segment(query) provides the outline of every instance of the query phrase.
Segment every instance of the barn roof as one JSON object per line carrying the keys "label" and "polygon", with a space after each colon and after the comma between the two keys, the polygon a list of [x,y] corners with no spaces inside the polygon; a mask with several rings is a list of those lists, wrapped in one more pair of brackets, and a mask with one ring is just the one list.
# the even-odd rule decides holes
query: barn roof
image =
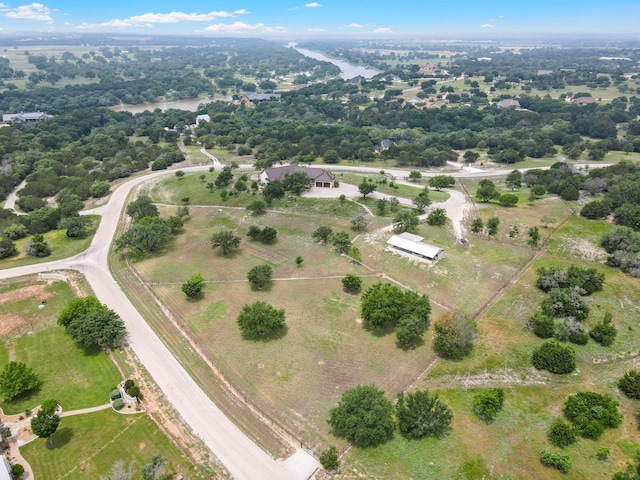
{"label": "barn roof", "polygon": [[434,259],[445,250],[441,248],[422,242],[423,237],[422,237],[405,232],[405,233],[398,235],[393,235],[386,243],[392,246],[430,259]]}

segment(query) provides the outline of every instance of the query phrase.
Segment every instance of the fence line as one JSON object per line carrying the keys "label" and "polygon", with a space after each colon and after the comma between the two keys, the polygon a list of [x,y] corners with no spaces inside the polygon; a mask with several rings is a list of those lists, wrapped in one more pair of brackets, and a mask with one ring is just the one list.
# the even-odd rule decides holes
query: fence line
{"label": "fence line", "polygon": [[163,313],[189,342],[191,346],[206,363],[225,388],[238,400],[242,402],[245,406],[265,424],[271,427],[271,430],[285,439],[298,445],[308,453],[317,459],[316,455],[310,448],[306,447],[301,439],[287,428],[261,409],[240,390],[233,385],[229,381],[216,364],[202,349],[193,336],[186,329],[181,320],[174,315],[149,286],[147,282],[143,280],[135,268],[129,261],[128,257],[125,258],[128,266],[136,278],[160,308]]}

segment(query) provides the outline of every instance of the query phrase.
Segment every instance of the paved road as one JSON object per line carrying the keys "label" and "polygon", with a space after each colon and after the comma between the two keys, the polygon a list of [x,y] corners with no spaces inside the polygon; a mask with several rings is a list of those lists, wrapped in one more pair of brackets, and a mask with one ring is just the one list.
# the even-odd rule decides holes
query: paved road
{"label": "paved road", "polygon": [[[273,459],[252,441],[217,408],[174,357],[137,311],[115,281],[108,268],[107,259],[109,247],[113,238],[118,220],[129,192],[134,188],[150,180],[166,175],[172,175],[173,171],[162,171],[131,180],[114,191],[107,207],[103,211],[103,219],[89,248],[84,252],[68,259],[43,264],[0,270],[0,279],[61,269],[77,270],[84,273],[98,298],[118,313],[125,323],[128,331],[127,340],[131,347],[157,384],[193,431],[200,437],[233,476],[237,480],[254,480],[259,479],[272,480],[306,480],[317,467],[317,463],[313,457],[302,450],[297,451],[289,460],[282,462]],[[185,169],[191,171],[208,170],[208,166]]]}

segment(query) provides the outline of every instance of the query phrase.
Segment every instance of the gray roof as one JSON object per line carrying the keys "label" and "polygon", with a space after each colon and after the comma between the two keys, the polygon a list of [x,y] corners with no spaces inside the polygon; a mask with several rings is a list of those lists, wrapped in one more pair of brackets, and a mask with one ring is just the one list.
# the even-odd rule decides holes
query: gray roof
{"label": "gray roof", "polygon": [[281,98],[281,94],[277,93],[248,93],[244,95],[248,100],[253,101],[259,101],[275,99],[279,99]]}
{"label": "gray roof", "polygon": [[512,99],[503,99],[497,103],[498,108],[502,108],[511,107],[520,108],[520,104],[518,100]]}
{"label": "gray roof", "polygon": [[200,114],[202,115],[198,115],[196,118],[197,121],[201,121],[210,122],[210,116],[207,114]]}
{"label": "gray roof", "polygon": [[434,259],[445,250],[441,248],[422,242],[423,237],[422,237],[405,232],[405,233],[398,235],[393,235],[386,243],[392,246],[430,259]]}
{"label": "gray roof", "polygon": [[25,112],[27,113],[9,114],[3,114],[2,119],[5,122],[26,122],[31,121],[46,120],[52,118],[52,116],[42,112]]}
{"label": "gray roof", "polygon": [[274,167],[265,169],[265,172],[269,180],[279,179],[282,180],[287,174],[291,174],[295,172],[302,172],[308,175],[310,179],[314,181],[317,179],[320,181],[332,181],[336,178],[332,173],[320,168],[304,167],[292,164],[280,167]]}
{"label": "gray roof", "polygon": [[3,455],[0,455],[1,458],[0,463],[0,480],[12,480],[11,471],[11,467],[9,463]]}
{"label": "gray roof", "polygon": [[580,104],[587,104],[596,103],[596,100],[592,97],[580,97],[573,99],[573,103]]}

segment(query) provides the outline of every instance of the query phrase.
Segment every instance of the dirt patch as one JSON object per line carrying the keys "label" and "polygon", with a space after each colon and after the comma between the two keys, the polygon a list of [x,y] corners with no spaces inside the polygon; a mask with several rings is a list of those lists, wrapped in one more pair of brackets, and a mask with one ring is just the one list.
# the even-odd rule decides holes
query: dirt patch
{"label": "dirt patch", "polygon": [[0,305],[10,302],[14,302],[23,300],[34,297],[37,297],[40,301],[47,300],[53,296],[53,292],[47,291],[47,284],[36,284],[0,294]]}
{"label": "dirt patch", "polygon": [[17,315],[10,313],[4,313],[0,315],[0,336],[4,336],[12,332],[20,327],[27,322],[21,317]]}
{"label": "dirt patch", "polygon": [[579,238],[564,237],[563,242],[568,250],[569,250],[577,256],[585,260],[598,262],[606,260],[607,254],[605,250],[596,246],[590,240]]}

